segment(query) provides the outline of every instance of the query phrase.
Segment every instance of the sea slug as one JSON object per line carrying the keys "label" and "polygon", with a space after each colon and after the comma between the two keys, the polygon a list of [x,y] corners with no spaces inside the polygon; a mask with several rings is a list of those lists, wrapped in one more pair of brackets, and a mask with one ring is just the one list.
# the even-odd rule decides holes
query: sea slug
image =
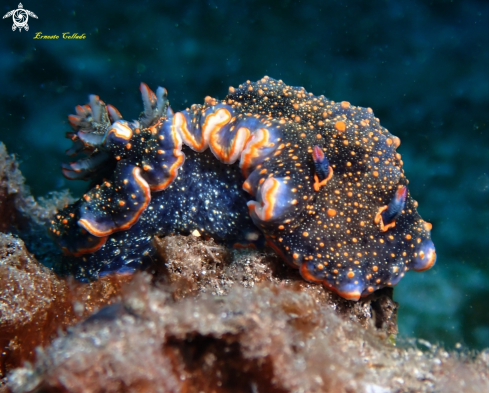
{"label": "sea slug", "polygon": [[116,109],[92,94],[89,104],[76,107],[77,114],[68,117],[75,132],[67,133],[74,146],[66,153],[73,155],[83,153],[89,156],[63,166],[63,174],[70,179],[89,179],[93,185],[81,199],[58,213],[51,223],[50,232],[65,252],[73,256],[78,276],[94,277],[109,272],[134,269],[144,255],[151,253],[153,236],[158,235],[198,233],[236,246],[266,242],[308,281],[320,282],[346,299],[356,300],[382,287],[396,285],[408,270],[423,271],[433,266],[436,260],[435,248],[430,238],[431,224],[423,221],[416,211],[417,203],[409,194],[400,154],[395,151],[401,140],[382,127],[370,108],[356,107],[347,102],[335,102],[265,76],[255,83],[248,81],[236,88],[231,87],[223,101],[207,97],[203,105],[194,105],[182,112],[173,112],[169,105],[166,90],[160,87],[154,92],[141,83],[144,110],[137,121],[125,121]]}

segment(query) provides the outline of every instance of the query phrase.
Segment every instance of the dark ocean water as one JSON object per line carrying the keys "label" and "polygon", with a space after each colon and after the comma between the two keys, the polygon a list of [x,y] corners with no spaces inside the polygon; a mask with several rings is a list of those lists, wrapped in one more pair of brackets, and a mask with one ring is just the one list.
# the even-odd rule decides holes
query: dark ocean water
{"label": "dark ocean water", "polygon": [[[22,5],[39,17],[28,19],[29,31],[12,31],[12,18],[2,19],[0,27],[0,138],[22,162],[21,168],[34,194],[43,195],[50,191],[70,188],[76,196],[85,188],[83,183],[69,182],[62,177],[59,166],[70,143],[62,137],[70,129],[65,118],[76,105],[86,103],[88,93],[94,93],[115,106],[128,118],[137,118],[141,108],[138,86],[142,80],[154,89],[160,84],[168,89],[171,106],[177,110],[202,101],[205,96],[223,97],[230,86],[267,75],[337,101],[346,100],[355,105],[371,107],[383,126],[403,140],[398,151],[402,154],[411,194],[419,203],[419,212],[425,220],[433,224],[432,236],[437,248],[438,262],[432,270],[422,273],[409,273],[396,288],[395,295],[401,306],[399,317],[401,335],[420,337],[449,346],[459,343],[478,349],[489,346],[489,2],[472,0],[436,1],[407,0],[331,1],[139,1],[127,6],[115,1],[99,2],[96,6],[84,1],[26,1]],[[0,13],[4,14],[17,7],[17,0],[2,0]],[[85,34],[85,39],[62,39],[62,33]],[[45,35],[59,35],[59,39],[33,39],[38,31]]]}

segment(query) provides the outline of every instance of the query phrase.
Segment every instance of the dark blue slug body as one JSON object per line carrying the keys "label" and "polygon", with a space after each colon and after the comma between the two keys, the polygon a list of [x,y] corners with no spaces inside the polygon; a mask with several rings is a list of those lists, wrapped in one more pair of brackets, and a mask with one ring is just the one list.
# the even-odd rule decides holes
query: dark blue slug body
{"label": "dark blue slug body", "polygon": [[306,280],[320,283],[347,299],[356,300],[382,287],[396,285],[408,270],[422,271],[431,268],[436,260],[435,248],[430,238],[431,224],[423,221],[416,211],[417,203],[410,197],[400,155],[396,150],[401,141],[379,124],[371,109],[353,106],[346,102],[336,103],[264,76],[256,83],[247,82],[237,88],[230,88],[228,96],[222,101],[207,97],[205,103],[174,113],[169,106],[166,90],[158,88],[155,95],[144,83],[140,85],[145,109],[137,121],[126,122],[115,108],[105,104],[96,96],[90,96],[90,104],[76,107],[77,114],[68,116],[74,132],[68,134],[74,145],[67,153],[71,155],[85,154],[84,158],[62,166],[66,178],[91,180],[92,187],[80,200],[60,211],[52,221],[50,232],[65,253],[66,268],[81,279],[94,278],[107,273],[132,271],[139,266],[143,257],[153,252],[152,241],[155,235],[195,234],[238,247],[260,245],[265,241],[289,264],[298,269]]}
{"label": "dark blue slug body", "polygon": [[94,253],[86,253],[76,257],[65,256],[65,263],[70,264],[71,272],[81,280],[115,272],[132,272],[140,267],[143,257],[153,254],[153,239],[156,234],[164,236],[174,234],[188,235],[194,233],[206,238],[211,238],[230,247],[245,247],[252,244],[263,245],[263,236],[253,223],[248,213],[248,208],[246,204],[249,199],[246,193],[239,186],[244,180],[238,167],[221,164],[209,151],[197,153],[185,147],[186,161],[175,179],[164,192],[154,193],[148,207],[144,210],[139,219],[129,230],[116,232],[110,236],[102,247]]}

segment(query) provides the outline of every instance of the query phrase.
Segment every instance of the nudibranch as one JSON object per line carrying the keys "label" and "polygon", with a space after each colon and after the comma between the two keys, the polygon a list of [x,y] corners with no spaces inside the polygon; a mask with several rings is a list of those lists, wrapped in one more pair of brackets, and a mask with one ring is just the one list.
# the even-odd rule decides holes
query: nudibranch
{"label": "nudibranch", "polygon": [[151,253],[153,236],[158,235],[198,233],[226,243],[244,246],[265,240],[287,263],[298,269],[305,280],[320,283],[346,299],[357,300],[383,287],[396,285],[408,270],[422,271],[434,266],[436,259],[435,248],[430,238],[431,224],[422,220],[408,191],[400,154],[395,151],[401,140],[382,127],[370,108],[355,107],[348,102],[335,102],[265,76],[255,83],[248,81],[236,88],[231,87],[223,101],[207,97],[203,105],[194,105],[180,112],[173,112],[169,105],[166,90],[160,87],[154,93],[144,82],[140,87],[144,108],[137,121],[125,121],[116,109],[92,94],[87,105],[76,107],[76,114],[68,117],[74,131],[67,134],[74,146],[66,152],[71,155],[85,154],[84,158],[62,166],[66,178],[91,180],[92,187],[80,200],[57,213],[49,229],[64,253],[71,254],[79,276],[96,276],[110,272],[134,269],[144,255]]}

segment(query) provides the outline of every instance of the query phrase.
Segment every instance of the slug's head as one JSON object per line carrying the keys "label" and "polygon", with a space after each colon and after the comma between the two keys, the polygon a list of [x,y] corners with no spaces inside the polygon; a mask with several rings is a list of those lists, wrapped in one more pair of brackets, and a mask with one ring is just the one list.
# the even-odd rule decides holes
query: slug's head
{"label": "slug's head", "polygon": [[66,135],[73,141],[73,147],[66,152],[70,155],[84,154],[85,156],[71,163],[62,165],[63,174],[69,179],[91,180],[91,187],[76,204],[66,207],[55,216],[51,223],[49,231],[59,245],[66,253],[77,256],[93,253],[102,248],[109,236],[116,232],[126,230],[136,223],[151,200],[151,192],[164,189],[173,180],[184,161],[185,156],[181,151],[181,142],[171,126],[173,114],[168,103],[166,90],[160,86],[155,93],[143,82],[140,87],[144,109],[137,121],[129,122],[123,119],[118,110],[111,105],[107,105],[95,95],[89,96],[89,104],[76,107],[76,115],[69,115],[69,121],[74,131]]}

